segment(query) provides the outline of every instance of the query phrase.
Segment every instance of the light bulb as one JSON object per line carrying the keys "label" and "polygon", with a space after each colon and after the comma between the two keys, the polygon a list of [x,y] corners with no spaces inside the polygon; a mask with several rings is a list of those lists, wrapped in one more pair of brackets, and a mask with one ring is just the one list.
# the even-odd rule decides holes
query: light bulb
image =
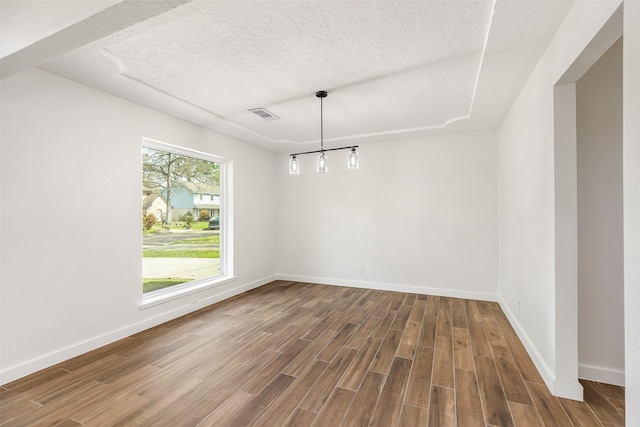
{"label": "light bulb", "polygon": [[295,155],[290,158],[289,165],[289,173],[292,174],[298,174],[300,173],[299,166],[299,162],[296,156]]}
{"label": "light bulb", "polygon": [[359,161],[358,154],[355,147],[352,147],[350,153],[348,157],[348,169],[358,169],[359,167]]}
{"label": "light bulb", "polygon": [[324,173],[328,171],[327,158],[323,151],[317,158],[317,172],[322,173]]}

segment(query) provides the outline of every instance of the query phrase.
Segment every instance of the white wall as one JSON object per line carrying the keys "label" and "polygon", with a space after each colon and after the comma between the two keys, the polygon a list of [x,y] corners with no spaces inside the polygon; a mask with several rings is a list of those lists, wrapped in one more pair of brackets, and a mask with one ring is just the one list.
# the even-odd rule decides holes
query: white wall
{"label": "white wall", "polygon": [[625,372],[626,422],[629,426],[640,425],[640,343],[640,311],[638,307],[640,301],[640,240],[640,79],[636,77],[640,75],[640,2],[633,0],[624,0],[624,19],[625,37],[623,49],[623,188],[624,204],[624,271],[625,293]]}
{"label": "white wall", "polygon": [[[488,132],[440,136],[421,140],[368,144],[360,147],[360,169],[356,171],[346,170],[347,151],[329,152],[329,172],[321,175],[315,172],[315,155],[301,156],[301,175],[288,175],[287,155],[279,156],[278,175],[279,200],[277,272],[283,277],[316,282],[495,300],[497,291],[497,163],[496,133]],[[364,266],[364,274],[359,273],[359,266]]]}
{"label": "white wall", "polygon": [[[580,399],[582,390],[573,372],[577,373],[577,354],[577,340],[576,297],[573,306],[566,304],[567,293],[556,287],[556,227],[564,225],[556,222],[554,144],[554,86],[620,5],[620,1],[589,2],[580,0],[575,3],[511,109],[499,131],[498,165],[499,171],[499,285],[503,306],[551,390],[557,395]],[[573,351],[566,352],[561,343],[573,346]]]}
{"label": "white wall", "polygon": [[[2,245],[0,322],[2,383],[229,296],[265,283],[273,278],[275,259],[273,248],[275,240],[275,154],[39,70],[33,69],[2,81],[1,234]],[[142,136],[207,152],[230,159],[233,164],[235,238],[234,249],[236,279],[231,283],[143,310],[137,308],[141,301],[141,236],[140,232],[141,144]]]}
{"label": "white wall", "polygon": [[579,377],[602,382],[624,385],[624,297],[623,254],[622,129],[622,38],[606,52],[576,84],[577,142],[578,307]]}

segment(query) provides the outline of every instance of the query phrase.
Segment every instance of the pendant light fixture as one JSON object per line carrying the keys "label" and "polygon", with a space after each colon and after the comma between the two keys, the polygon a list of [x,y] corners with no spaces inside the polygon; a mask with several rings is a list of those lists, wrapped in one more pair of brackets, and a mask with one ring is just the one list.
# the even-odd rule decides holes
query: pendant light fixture
{"label": "pendant light fixture", "polygon": [[323,98],[327,97],[327,91],[316,91],[316,97],[320,99],[320,138],[321,146],[320,150],[305,152],[290,154],[289,167],[289,174],[299,174],[300,172],[299,155],[319,153],[316,164],[316,170],[320,173],[326,173],[328,170],[328,156],[324,153],[327,151],[333,151],[350,149],[347,165],[348,169],[359,169],[359,164],[358,153],[355,149],[359,146],[350,146],[327,149],[324,148],[323,126]]}

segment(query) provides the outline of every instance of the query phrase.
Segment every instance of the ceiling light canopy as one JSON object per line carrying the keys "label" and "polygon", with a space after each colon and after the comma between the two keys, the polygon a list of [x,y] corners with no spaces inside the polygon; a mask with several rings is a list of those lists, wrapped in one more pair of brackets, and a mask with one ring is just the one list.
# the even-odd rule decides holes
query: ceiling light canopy
{"label": "ceiling light canopy", "polygon": [[347,161],[347,169],[359,169],[359,164],[358,153],[356,149],[359,146],[349,146],[326,149],[324,148],[323,127],[323,98],[327,97],[327,91],[317,91],[316,95],[320,100],[320,138],[321,146],[320,150],[297,153],[290,154],[289,167],[289,174],[300,174],[300,165],[298,156],[308,154],[320,153],[317,158],[316,169],[318,173],[326,173],[328,170],[328,156],[324,153],[327,151],[333,151],[350,149],[350,152]]}

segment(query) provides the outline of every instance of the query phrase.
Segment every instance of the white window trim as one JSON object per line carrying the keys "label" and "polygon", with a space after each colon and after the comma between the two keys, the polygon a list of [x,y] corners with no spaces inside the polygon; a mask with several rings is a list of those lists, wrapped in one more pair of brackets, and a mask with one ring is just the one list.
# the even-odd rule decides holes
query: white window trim
{"label": "white window trim", "polygon": [[[220,223],[225,225],[220,230],[220,274],[146,293],[142,293],[142,279],[139,283],[142,299],[138,309],[144,309],[195,293],[231,282],[235,278],[233,267],[233,221],[232,162],[228,159],[203,152],[147,138],[142,138],[142,147],[146,147],[175,153],[218,163],[220,164],[220,204],[219,209]],[[140,250],[142,254],[142,238],[141,236]]]}

